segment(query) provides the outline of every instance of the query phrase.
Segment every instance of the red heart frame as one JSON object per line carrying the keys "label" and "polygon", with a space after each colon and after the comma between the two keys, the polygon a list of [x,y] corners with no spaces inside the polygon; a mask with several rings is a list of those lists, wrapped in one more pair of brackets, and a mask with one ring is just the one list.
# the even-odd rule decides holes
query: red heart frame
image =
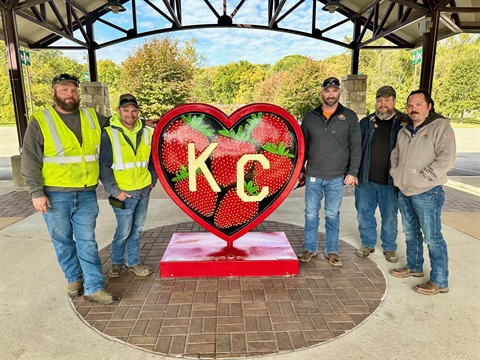
{"label": "red heart frame", "polygon": [[[157,124],[155,130],[153,138],[152,154],[154,165],[160,181],[165,190],[172,200],[189,216],[196,222],[215,235],[224,240],[231,246],[234,241],[251,230],[271,214],[285,199],[294,187],[302,168],[304,156],[304,139],[301,129],[296,120],[291,114],[282,108],[272,104],[261,103],[249,104],[238,109],[228,116],[220,110],[210,105],[198,103],[191,103],[178,106],[166,113]],[[193,113],[205,114],[220,125],[228,130],[241,124],[249,115],[260,112],[265,113],[270,113],[278,116],[283,119],[291,130],[291,134],[296,145],[296,156],[293,170],[289,179],[281,192],[275,196],[273,200],[257,215],[251,220],[237,229],[232,233],[228,233],[218,228],[189,207],[183,201],[176,193],[168,174],[162,165],[161,154],[161,143],[164,131],[171,122],[186,114]]]}

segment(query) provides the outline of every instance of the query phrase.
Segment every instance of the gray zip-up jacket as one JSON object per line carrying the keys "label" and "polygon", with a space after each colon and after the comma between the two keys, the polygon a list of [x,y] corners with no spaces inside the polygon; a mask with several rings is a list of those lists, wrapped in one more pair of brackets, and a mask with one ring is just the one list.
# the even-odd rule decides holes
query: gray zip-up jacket
{"label": "gray zip-up jacket", "polygon": [[348,174],[357,177],[361,159],[362,150],[360,129],[357,115],[351,110],[345,107],[339,103],[335,112],[328,121],[323,114],[320,106],[309,112],[305,116],[302,122],[301,126],[305,142],[305,157],[306,165],[305,176],[326,179],[332,179],[344,176]]}
{"label": "gray zip-up jacket", "polygon": [[428,116],[423,125],[415,132],[411,130],[411,121],[401,129],[398,135],[396,146],[391,154],[391,165],[390,174],[393,178],[394,184],[404,195],[409,196],[417,195],[425,192],[436,186],[445,184],[447,180],[447,172],[453,167],[455,160],[456,145],[454,133],[449,120],[436,113],[433,113]]}

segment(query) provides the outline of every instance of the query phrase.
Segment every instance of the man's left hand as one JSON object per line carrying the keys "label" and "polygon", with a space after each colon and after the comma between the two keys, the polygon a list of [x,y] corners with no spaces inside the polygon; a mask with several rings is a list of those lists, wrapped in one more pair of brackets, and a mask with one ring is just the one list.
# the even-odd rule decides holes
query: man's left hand
{"label": "man's left hand", "polygon": [[347,185],[354,186],[358,185],[358,181],[357,177],[355,177],[351,175],[346,175],[345,179],[344,180],[344,184]]}

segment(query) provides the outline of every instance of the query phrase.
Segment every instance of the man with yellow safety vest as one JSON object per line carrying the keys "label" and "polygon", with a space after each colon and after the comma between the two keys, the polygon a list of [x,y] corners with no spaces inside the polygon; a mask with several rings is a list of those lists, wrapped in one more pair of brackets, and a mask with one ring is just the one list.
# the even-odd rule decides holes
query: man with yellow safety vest
{"label": "man with yellow safety vest", "polygon": [[80,107],[80,100],[78,91],[79,79],[69,74],[61,74],[54,77],[51,90],[54,105],[35,113],[32,117],[25,133],[22,155],[22,170],[34,207],[43,214],[55,249],[58,261],[68,282],[67,294],[72,299],[84,293],[84,299],[105,305],[119,299],[117,296],[105,290],[101,261],[95,236],[96,219],[99,211],[96,192],[99,176],[99,153],[102,128],[109,124],[109,118],[99,114],[93,109]]}
{"label": "man with yellow safety vest", "polygon": [[141,264],[139,251],[140,245],[141,232],[146,220],[150,191],[155,185],[157,178],[151,157],[152,131],[145,126],[139,118],[139,106],[136,98],[128,93],[120,96],[116,114],[110,119],[110,125],[103,130],[101,142],[100,157],[100,179],[104,186],[106,191],[110,196],[109,200],[117,220],[117,225],[112,244],[110,257],[111,266],[107,273],[109,278],[116,278],[121,276],[124,264],[127,271],[132,272],[138,276],[149,276],[152,272],[151,266]]}

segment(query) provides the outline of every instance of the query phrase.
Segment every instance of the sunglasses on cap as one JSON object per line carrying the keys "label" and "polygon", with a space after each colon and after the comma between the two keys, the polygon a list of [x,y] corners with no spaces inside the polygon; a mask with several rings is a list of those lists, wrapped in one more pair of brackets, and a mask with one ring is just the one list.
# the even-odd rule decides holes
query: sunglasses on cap
{"label": "sunglasses on cap", "polygon": [[340,88],[340,81],[336,78],[329,78],[325,80],[324,81],[322,85],[322,89],[325,89],[331,86],[333,86],[339,88]]}
{"label": "sunglasses on cap", "polygon": [[79,86],[80,82],[78,77],[70,75],[71,74],[62,74],[55,76],[53,80],[52,81],[52,86],[54,86],[56,84],[61,82],[70,81],[74,82],[77,87]]}

